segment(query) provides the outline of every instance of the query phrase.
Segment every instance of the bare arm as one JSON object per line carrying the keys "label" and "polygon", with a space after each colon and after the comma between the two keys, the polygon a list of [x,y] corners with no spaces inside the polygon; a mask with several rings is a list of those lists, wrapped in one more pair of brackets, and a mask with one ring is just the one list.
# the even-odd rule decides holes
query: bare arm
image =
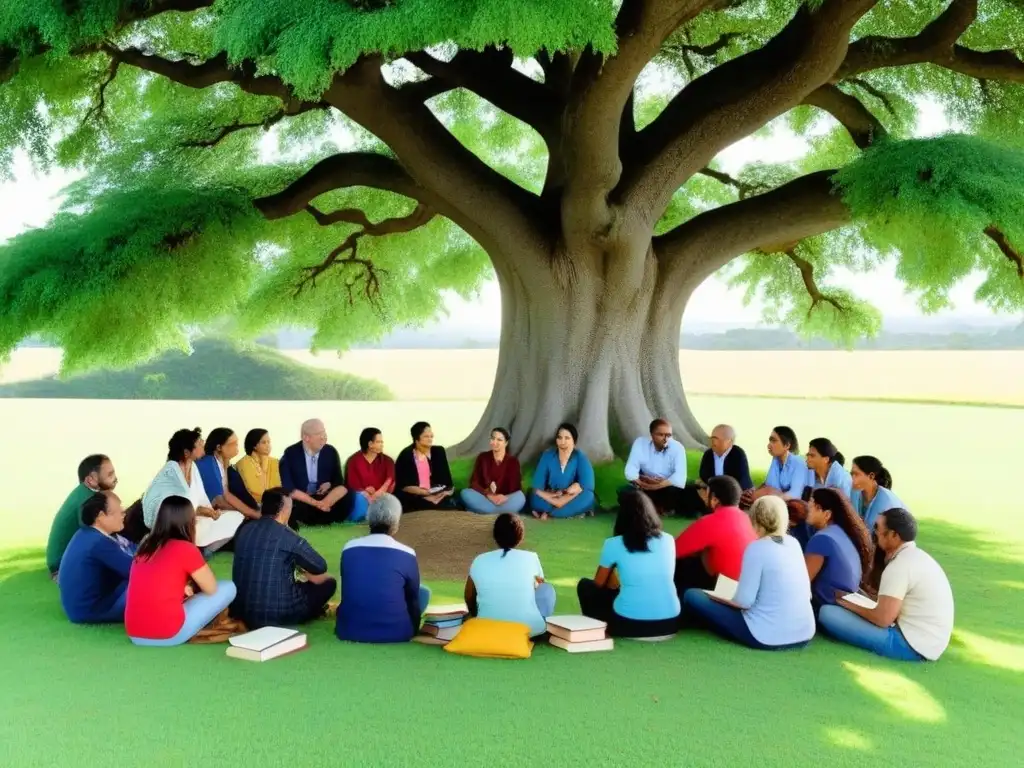
{"label": "bare arm", "polygon": [[466,582],[464,590],[464,599],[471,616],[476,616],[478,613],[478,609],[476,588],[471,576],[468,576]]}
{"label": "bare arm", "polygon": [[209,565],[203,565],[202,567],[191,573],[191,578],[202,592],[208,594],[214,594],[217,590],[217,580],[212,570]]}
{"label": "bare arm", "polygon": [[818,575],[824,564],[825,559],[822,555],[814,554],[807,554],[805,557],[805,561],[810,581],[813,582]]}

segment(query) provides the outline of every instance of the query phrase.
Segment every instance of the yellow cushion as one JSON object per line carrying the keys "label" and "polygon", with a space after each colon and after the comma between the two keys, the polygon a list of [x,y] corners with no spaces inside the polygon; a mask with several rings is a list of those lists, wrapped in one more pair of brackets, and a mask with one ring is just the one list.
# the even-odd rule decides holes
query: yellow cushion
{"label": "yellow cushion", "polygon": [[530,639],[530,627],[522,623],[480,618],[471,618],[466,621],[455,638],[444,647],[445,651],[456,654],[486,658],[517,659],[529,658],[534,644]]}

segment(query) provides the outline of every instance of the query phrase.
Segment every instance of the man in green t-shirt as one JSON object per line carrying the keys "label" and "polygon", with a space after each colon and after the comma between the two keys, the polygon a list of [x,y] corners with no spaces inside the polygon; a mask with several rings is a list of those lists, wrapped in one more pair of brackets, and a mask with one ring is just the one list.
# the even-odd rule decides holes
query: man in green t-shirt
{"label": "man in green t-shirt", "polygon": [[51,526],[46,551],[46,562],[52,579],[56,581],[61,559],[71,539],[81,525],[81,505],[97,491],[111,491],[116,487],[118,480],[110,459],[103,454],[94,454],[85,458],[78,467],[78,475],[80,483],[68,496],[57,513]]}

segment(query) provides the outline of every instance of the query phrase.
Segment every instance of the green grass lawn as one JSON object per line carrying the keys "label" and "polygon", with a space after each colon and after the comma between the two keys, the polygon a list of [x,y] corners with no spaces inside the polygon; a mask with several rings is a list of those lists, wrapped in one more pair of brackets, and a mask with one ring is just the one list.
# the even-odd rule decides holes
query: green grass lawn
{"label": "green grass lawn", "polygon": [[[82,768],[127,764],[268,766],[486,764],[751,766],[850,765],[1006,766],[1018,763],[1024,740],[1024,537],[1012,499],[998,496],[998,484],[1015,475],[1020,418],[1015,412],[943,407],[786,403],[790,421],[804,438],[827,433],[849,456],[868,451],[870,436],[896,475],[897,489],[922,521],[921,545],[941,561],[953,583],[957,611],[954,644],[939,663],[922,665],[892,663],[819,637],[804,651],[777,654],[748,651],[694,631],[657,645],[619,641],[613,653],[573,656],[543,645],[525,662],[454,658],[438,648],[416,645],[373,647],[338,643],[330,621],[311,625],[309,650],[262,666],[227,659],[222,646],[186,646],[175,649],[134,648],[119,627],[74,627],[66,622],[37,546],[0,551],[0,763],[12,767],[71,765]],[[539,552],[563,612],[576,612],[575,581],[594,572],[597,553],[613,522],[608,515],[592,519],[541,523],[528,520],[527,546]],[[763,427],[779,419],[777,401],[733,402],[727,403],[755,464],[762,464]],[[309,535],[336,571],[339,549],[360,527],[338,527]],[[984,474],[950,441],[953,436],[986,436]],[[431,583],[437,601],[460,599],[461,583]],[[230,574],[230,554],[212,560],[218,574]],[[602,471],[602,487],[614,488],[618,480]],[[669,520],[667,529],[675,534],[684,523]],[[827,416],[834,428],[813,430]]]}

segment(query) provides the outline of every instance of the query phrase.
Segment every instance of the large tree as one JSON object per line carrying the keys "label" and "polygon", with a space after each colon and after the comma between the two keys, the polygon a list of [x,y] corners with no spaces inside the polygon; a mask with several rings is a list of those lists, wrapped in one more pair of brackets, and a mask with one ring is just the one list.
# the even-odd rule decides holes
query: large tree
{"label": "large tree", "polygon": [[[477,450],[493,424],[510,426],[525,456],[534,455],[563,418],[579,422],[583,446],[598,460],[611,457],[613,436],[643,434],[653,413],[670,418],[688,446],[706,437],[687,405],[677,361],[682,312],[697,285],[731,263],[732,282],[764,298],[773,319],[847,339],[878,329],[879,313],[828,279],[837,269],[874,270],[887,258],[927,310],[942,307],[952,286],[975,270],[987,273],[978,298],[1002,310],[1024,307],[1024,161],[1022,157],[1024,4],[1016,0],[216,0],[5,0],[0,17],[0,159],[8,169],[17,150],[27,151],[39,166],[73,168],[80,174],[61,213],[44,229],[19,236],[0,251],[0,353],[35,333],[62,345],[67,369],[135,360],[183,342],[186,329],[230,318],[247,332],[288,323],[316,328],[318,347],[336,346],[436,315],[445,289],[470,294],[492,265],[502,292],[502,342],[493,394],[479,426],[457,449]],[[795,162],[761,162],[728,176],[715,159],[746,137],[781,128],[808,138],[807,154]],[[946,111],[959,134],[913,139],[919,110],[926,101]]]}

